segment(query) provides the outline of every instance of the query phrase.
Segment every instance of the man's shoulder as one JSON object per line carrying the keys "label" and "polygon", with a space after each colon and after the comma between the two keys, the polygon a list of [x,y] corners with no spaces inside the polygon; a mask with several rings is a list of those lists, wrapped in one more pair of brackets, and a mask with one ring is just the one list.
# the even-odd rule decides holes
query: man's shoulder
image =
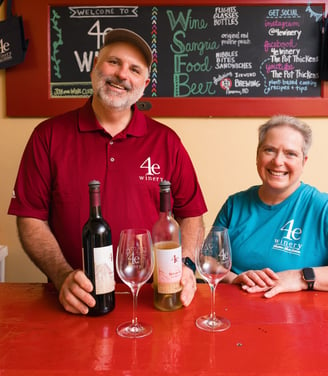
{"label": "man's shoulder", "polygon": [[78,119],[78,115],[79,109],[75,109],[70,111],[60,114],[54,116],[50,118],[44,120],[37,125],[34,130],[34,134],[38,134],[40,137],[58,133],[59,134],[63,132],[67,135],[71,129],[76,129]]}
{"label": "man's shoulder", "polygon": [[77,119],[78,113],[80,109],[75,109],[59,114],[47,119],[43,120],[37,127],[40,128],[44,128],[56,126],[63,126],[67,124],[68,123],[72,123],[72,119]]}
{"label": "man's shoulder", "polygon": [[150,117],[146,115],[145,114],[145,118],[147,126],[147,127],[150,131],[157,132],[160,134],[167,135],[169,135],[178,139],[179,139],[179,137],[175,131],[168,125],[161,122]]}

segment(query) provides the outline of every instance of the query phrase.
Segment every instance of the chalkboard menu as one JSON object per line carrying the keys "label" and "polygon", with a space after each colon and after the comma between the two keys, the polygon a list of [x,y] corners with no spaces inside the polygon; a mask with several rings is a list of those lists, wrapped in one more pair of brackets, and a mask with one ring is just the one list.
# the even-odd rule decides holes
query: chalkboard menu
{"label": "chalkboard menu", "polygon": [[90,73],[94,59],[103,41],[105,33],[112,28],[124,27],[134,30],[148,41],[153,51],[154,59],[151,72],[151,81],[145,93],[145,97],[153,98],[222,97],[236,98],[245,97],[321,97],[321,88],[319,78],[320,33],[318,15],[322,15],[322,6],[271,5],[267,6],[116,6],[51,6],[49,7],[50,53],[50,98],[85,97],[91,95]]}
{"label": "chalkboard menu", "polygon": [[[296,116],[328,116],[328,82],[326,73],[322,74],[323,66],[328,72],[328,59],[322,59],[320,45],[327,41],[328,33],[322,34],[323,15],[328,15],[327,0],[187,0],[125,0],[123,6],[121,0],[14,0],[12,14],[23,15],[25,36],[30,40],[24,63],[6,70],[6,116],[40,117],[53,116],[83,105],[91,92],[90,73],[94,59],[108,30],[120,27],[132,29],[142,35],[151,46],[154,58],[150,75],[150,82],[138,106],[154,117],[269,117],[277,113],[286,113]],[[328,57],[328,48],[323,56]]]}

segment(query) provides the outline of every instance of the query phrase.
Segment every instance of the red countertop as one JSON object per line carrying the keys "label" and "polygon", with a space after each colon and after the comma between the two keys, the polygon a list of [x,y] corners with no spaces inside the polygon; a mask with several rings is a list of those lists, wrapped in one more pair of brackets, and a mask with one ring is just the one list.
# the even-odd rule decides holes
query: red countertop
{"label": "red countertop", "polygon": [[[138,318],[152,325],[154,331],[150,336],[139,339],[124,339],[115,334],[117,325],[132,318],[132,296],[128,293],[116,295],[116,307],[114,311],[102,317],[89,317],[73,315],[65,312],[59,304],[56,291],[50,284],[20,284],[0,283],[0,376],[78,375],[259,375],[328,375],[328,294],[323,292],[302,292],[283,294],[271,299],[265,299],[260,294],[250,295],[242,291],[236,286],[219,284],[216,294],[216,313],[231,320],[231,326],[226,332],[212,333],[199,330],[195,325],[195,318],[210,311],[210,291],[208,285],[200,283],[193,302],[189,307],[173,312],[159,312],[152,305],[152,287],[148,284],[142,287],[139,297]],[[117,290],[129,291],[124,285],[118,285]]]}

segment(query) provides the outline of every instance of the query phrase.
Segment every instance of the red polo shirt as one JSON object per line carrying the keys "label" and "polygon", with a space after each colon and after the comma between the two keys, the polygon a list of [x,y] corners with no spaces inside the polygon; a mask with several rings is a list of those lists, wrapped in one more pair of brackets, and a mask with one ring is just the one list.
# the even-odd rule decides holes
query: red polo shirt
{"label": "red polo shirt", "polygon": [[146,116],[135,107],[132,120],[126,129],[112,138],[98,123],[93,112],[90,99],[83,107],[42,122],[32,133],[23,155],[8,213],[18,216],[31,217],[47,220],[66,258],[73,268],[82,268],[82,249],[81,230],[89,215],[88,181],[95,179],[101,181],[102,203],[102,214],[112,228],[113,248],[115,254],[120,232],[123,228],[136,227],[144,227],[151,230],[153,223],[157,220],[159,211],[159,182],[164,179],[172,183],[172,201],[174,215],[180,217],[190,217],[202,215],[207,209],[190,159],[179,138],[173,130]]}

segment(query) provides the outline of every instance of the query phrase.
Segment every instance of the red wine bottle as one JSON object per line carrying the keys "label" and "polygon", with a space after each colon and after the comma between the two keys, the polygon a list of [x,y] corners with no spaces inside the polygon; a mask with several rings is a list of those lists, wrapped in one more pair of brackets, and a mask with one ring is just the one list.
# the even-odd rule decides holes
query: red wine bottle
{"label": "red wine bottle", "polygon": [[85,273],[92,283],[94,288],[92,294],[96,301],[96,305],[89,308],[89,315],[94,316],[106,314],[114,309],[115,305],[115,297],[114,293],[115,289],[114,272],[113,252],[111,231],[110,227],[101,215],[100,188],[100,181],[93,180],[89,182],[89,191],[90,211],[89,218],[83,227],[82,235],[83,253],[83,268]]}
{"label": "red wine bottle", "polygon": [[154,306],[158,309],[164,311],[172,311],[182,307],[180,296],[182,288],[180,283],[182,272],[182,266],[180,234],[180,229],[179,225],[173,217],[171,211],[171,198],[170,191],[171,183],[168,181],[162,181],[160,184],[160,212],[158,220],[155,223],[152,230],[152,236],[153,240],[155,257],[154,282]]}

